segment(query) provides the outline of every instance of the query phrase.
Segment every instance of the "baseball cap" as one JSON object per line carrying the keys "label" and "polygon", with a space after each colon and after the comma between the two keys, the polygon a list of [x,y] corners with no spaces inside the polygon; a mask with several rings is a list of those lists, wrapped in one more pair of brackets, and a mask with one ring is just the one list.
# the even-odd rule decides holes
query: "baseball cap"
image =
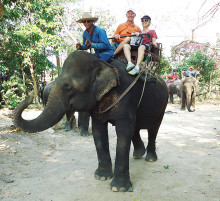
{"label": "baseball cap", "polygon": [[147,19],[151,20],[151,18],[147,15],[144,16],[140,19]]}
{"label": "baseball cap", "polygon": [[126,15],[128,11],[131,11],[136,14],[136,13],[135,9],[131,8],[129,8],[128,10],[127,8]]}

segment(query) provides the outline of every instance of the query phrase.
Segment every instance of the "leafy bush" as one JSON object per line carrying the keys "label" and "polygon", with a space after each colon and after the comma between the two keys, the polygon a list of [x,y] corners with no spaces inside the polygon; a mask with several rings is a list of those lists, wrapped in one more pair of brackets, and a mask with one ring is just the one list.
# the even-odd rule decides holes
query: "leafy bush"
{"label": "leafy bush", "polygon": [[162,56],[161,59],[160,63],[160,67],[157,72],[158,74],[162,76],[163,79],[167,79],[166,76],[168,74],[171,72],[172,68],[170,64],[169,58],[167,59],[166,57]]}
{"label": "leafy bush", "polygon": [[[206,98],[210,98],[219,97],[219,83],[220,79],[219,78],[220,70],[219,49],[220,39],[218,39],[216,45],[212,46],[208,43],[200,43],[192,41],[184,41],[177,45],[173,47],[172,48],[172,61],[176,63],[177,70],[179,73],[184,70],[191,66],[195,68],[200,74],[198,75],[199,81],[199,83],[201,87],[200,94],[201,94]],[[212,94],[214,93],[215,95]]]}
{"label": "leafy bush", "polygon": [[200,51],[197,51],[196,54],[192,54],[188,61],[187,62],[188,65],[193,66],[198,70],[199,70],[200,74],[200,78],[202,78],[201,80],[205,83],[209,82],[211,77],[211,74],[214,70],[215,62],[216,61],[210,58],[205,54]]}
{"label": "leafy bush", "polygon": [[[14,109],[18,104],[19,103],[25,98],[25,91],[24,86],[22,80],[18,75],[18,73],[14,73],[14,75],[12,75],[8,81],[4,81],[2,84],[2,89],[1,94],[2,92],[2,98],[4,105],[4,107],[6,107],[10,109]],[[1,102],[1,107],[3,107],[3,105]]]}

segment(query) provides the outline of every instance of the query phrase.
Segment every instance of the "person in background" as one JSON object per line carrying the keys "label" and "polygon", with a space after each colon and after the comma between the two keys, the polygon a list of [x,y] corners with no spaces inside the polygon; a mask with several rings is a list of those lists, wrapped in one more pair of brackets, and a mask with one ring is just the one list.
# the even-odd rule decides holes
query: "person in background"
{"label": "person in background", "polygon": [[137,26],[134,22],[134,18],[136,17],[136,13],[134,9],[130,8],[129,8],[126,13],[127,20],[126,22],[119,25],[116,30],[113,36],[116,38],[115,43],[112,44],[117,48],[114,52],[114,55],[116,55],[122,51],[124,44],[126,44],[130,42],[130,37],[127,37],[121,38],[121,36],[125,36],[130,35],[133,33],[135,33],[141,30],[139,26]]}
{"label": "person in background", "polygon": [[200,73],[196,71],[195,72],[194,67],[193,68],[192,66],[187,69],[189,70],[183,71],[181,73],[183,78],[184,76],[187,77],[195,77],[196,79],[196,76]]}
{"label": "person in background", "polygon": [[195,68],[191,66],[191,67],[188,68],[188,69],[181,72],[182,80],[186,78],[187,77],[192,77],[196,79],[196,76],[200,73],[197,71],[193,69]]}
{"label": "person in background", "polygon": [[179,75],[178,77],[178,72],[176,71],[176,67],[173,67],[172,72],[168,75],[167,76],[169,80],[168,79],[168,83],[171,83],[178,79]]}
{"label": "person in background", "polygon": [[79,50],[86,50],[92,48],[94,48],[95,53],[93,54],[97,56],[102,60],[108,62],[114,57],[114,52],[112,47],[108,40],[107,36],[106,31],[99,27],[92,24],[98,20],[98,18],[92,16],[89,12],[85,12],[82,17],[82,18],[77,21],[79,23],[83,23],[86,29],[83,34],[83,43],[82,45],[79,43],[76,44],[76,49]]}
{"label": "person in background", "polygon": [[[151,37],[148,36],[150,35],[145,35],[143,36],[143,40],[140,46],[132,46],[129,44],[124,44],[123,48],[125,56],[128,62],[126,70],[130,72],[127,72],[132,75],[138,74],[140,71],[140,66],[144,58],[145,51],[148,50],[149,50],[150,46],[153,45],[154,47],[158,47],[156,40],[157,39],[157,35],[155,31],[156,30],[150,30],[149,27],[151,23],[151,18],[147,15],[146,15],[141,18],[142,25],[143,27],[141,31],[135,33],[136,36],[138,36],[141,34],[150,34]],[[138,55],[136,67],[131,61],[131,50],[138,50]],[[152,37],[152,41],[150,41],[151,39]],[[151,44],[149,43],[153,43]]]}
{"label": "person in background", "polygon": [[186,75],[184,76],[189,77],[196,77],[196,71],[194,71],[194,67],[191,66],[191,68],[190,66],[186,72]]}

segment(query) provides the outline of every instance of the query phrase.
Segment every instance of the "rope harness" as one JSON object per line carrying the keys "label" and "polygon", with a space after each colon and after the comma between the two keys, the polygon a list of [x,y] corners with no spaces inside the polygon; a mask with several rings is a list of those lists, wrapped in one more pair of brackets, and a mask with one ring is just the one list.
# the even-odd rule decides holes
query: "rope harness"
{"label": "rope harness", "polygon": [[[146,74],[143,87],[142,90],[142,92],[138,105],[137,109],[138,108],[140,104],[143,97],[144,90],[146,85],[147,75],[147,71]],[[149,53],[145,61],[145,66],[146,66],[148,61],[150,57],[150,53]],[[145,72],[147,69],[148,68],[145,68]]]}

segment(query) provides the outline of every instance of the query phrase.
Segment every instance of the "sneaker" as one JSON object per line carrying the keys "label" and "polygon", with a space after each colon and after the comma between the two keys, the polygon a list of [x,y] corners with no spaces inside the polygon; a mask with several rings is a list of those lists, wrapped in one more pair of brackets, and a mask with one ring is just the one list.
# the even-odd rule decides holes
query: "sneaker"
{"label": "sneaker", "polygon": [[130,75],[135,75],[139,73],[140,71],[140,67],[139,66],[135,66],[132,70],[128,72]]}
{"label": "sneaker", "polygon": [[126,70],[128,71],[132,70],[135,66],[132,62],[129,62],[127,65]]}

